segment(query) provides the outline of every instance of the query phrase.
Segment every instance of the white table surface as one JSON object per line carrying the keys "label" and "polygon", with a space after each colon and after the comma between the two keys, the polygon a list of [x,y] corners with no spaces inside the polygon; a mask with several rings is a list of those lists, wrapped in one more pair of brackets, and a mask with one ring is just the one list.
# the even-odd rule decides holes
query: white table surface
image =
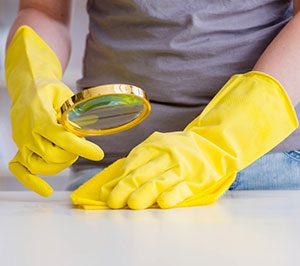
{"label": "white table surface", "polygon": [[74,266],[81,265],[92,266],[131,265],[150,266],[203,265],[300,265],[300,191],[248,191],[244,192],[229,192],[217,203],[211,206],[164,210],[158,210],[132,211],[128,210],[86,211],[73,209],[67,192],[58,192],[48,199],[41,198],[30,192],[0,192],[0,265],[11,266],[31,266],[42,265]]}

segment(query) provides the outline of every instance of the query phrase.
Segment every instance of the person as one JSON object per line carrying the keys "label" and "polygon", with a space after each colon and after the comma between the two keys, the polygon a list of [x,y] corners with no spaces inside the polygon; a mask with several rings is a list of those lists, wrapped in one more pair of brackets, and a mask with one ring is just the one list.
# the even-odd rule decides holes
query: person
{"label": "person", "polygon": [[58,107],[73,93],[61,81],[62,73],[66,69],[71,51],[70,33],[71,1],[21,0],[19,13],[11,28],[7,43],[6,70],[7,85],[12,101],[11,114],[13,137],[20,151],[10,163],[10,169],[21,182],[31,189],[44,196],[50,195],[53,189],[37,175],[55,174],[72,164],[73,189],[84,183],[72,196],[74,204],[99,207],[143,209],[153,206],[164,208],[201,205],[214,202],[228,189],[300,189],[300,131],[298,127],[300,94],[298,68],[300,57],[300,26],[299,1],[270,0],[256,1],[199,1],[155,0],[151,1],[133,0],[89,0],[86,5],[90,20],[83,63],[83,77],[76,82],[80,89],[108,83],[124,83],[136,85],[146,90],[150,98],[153,111],[146,121],[127,131],[113,135],[83,139],[66,132],[57,121]]}

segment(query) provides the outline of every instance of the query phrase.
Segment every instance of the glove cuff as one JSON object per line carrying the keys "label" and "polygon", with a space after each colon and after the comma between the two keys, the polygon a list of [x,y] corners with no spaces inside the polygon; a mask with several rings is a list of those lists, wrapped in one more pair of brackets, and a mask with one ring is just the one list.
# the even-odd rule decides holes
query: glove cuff
{"label": "glove cuff", "polygon": [[245,74],[234,75],[229,80],[212,100],[200,115],[186,127],[184,131],[191,131],[205,138],[212,143],[217,144],[219,148],[236,159],[239,170],[245,167],[272,149],[292,133],[298,126],[297,116],[289,97],[281,84],[273,77],[264,73],[256,71],[252,71]]}
{"label": "glove cuff", "polygon": [[34,30],[27,26],[23,26],[19,27],[14,36],[6,52],[5,65],[5,71],[8,90],[12,98],[17,94],[22,94],[22,88],[17,84],[23,84],[27,81],[37,85],[36,83],[41,82],[49,83],[54,80],[59,82],[62,78],[62,67],[56,55],[53,51],[39,36]]}

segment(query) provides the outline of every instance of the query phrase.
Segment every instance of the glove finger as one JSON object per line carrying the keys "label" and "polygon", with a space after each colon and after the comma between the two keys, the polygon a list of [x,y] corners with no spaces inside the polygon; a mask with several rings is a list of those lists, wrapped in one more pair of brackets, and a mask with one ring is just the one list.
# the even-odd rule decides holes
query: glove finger
{"label": "glove finger", "polygon": [[54,175],[69,167],[71,165],[76,161],[78,157],[75,157],[74,159],[64,163],[49,163],[44,160],[38,155],[27,148],[24,148],[22,152],[20,152],[18,157],[18,161],[29,170],[32,174],[49,175]]}
{"label": "glove finger", "polygon": [[[145,154],[141,155],[143,156],[136,156],[124,158],[123,164],[122,166],[122,170],[120,170],[120,175],[105,184],[101,187],[100,193],[100,197],[102,201],[106,201],[109,195],[113,189],[124,177],[128,176],[133,172],[139,167],[143,165],[142,162],[144,162],[144,165],[148,163],[151,160],[152,156],[150,158],[149,154],[150,155],[149,153]],[[139,159],[139,157],[143,158],[143,161]],[[141,148],[140,151],[142,152]]]}
{"label": "glove finger", "polygon": [[168,156],[162,156],[152,161],[151,161],[135,170],[131,174],[126,176],[119,181],[116,186],[112,189],[107,198],[107,204],[112,208],[122,208],[126,206],[129,196],[137,189],[145,183],[150,180],[159,176],[166,171],[170,169],[170,161]]}
{"label": "glove finger", "polygon": [[225,177],[224,177],[217,182],[196,193],[194,193],[195,195],[185,200],[177,205],[176,207],[198,206],[211,204],[218,200],[228,189],[234,181],[236,177],[236,173],[234,172]]}
{"label": "glove finger", "polygon": [[[202,182],[204,183],[183,181],[168,190],[164,192],[158,197],[157,202],[160,208],[171,208],[177,206],[183,206],[183,201],[185,204],[185,206],[190,206],[203,205],[206,201],[210,203],[212,202],[211,195],[216,195],[216,190],[220,193],[224,193],[224,192],[230,185],[234,179],[234,178],[230,180],[225,177],[216,182],[210,183]],[[194,203],[197,202],[197,198],[199,200],[197,204],[191,204],[191,199],[194,199]]]}
{"label": "glove finger", "polygon": [[193,191],[192,190],[186,181],[182,181],[170,189],[164,192],[158,197],[157,202],[160,208],[164,209],[166,208],[170,208],[174,207],[186,199],[194,195]]}
{"label": "glove finger", "polygon": [[51,127],[51,129],[39,134],[51,142],[58,146],[62,149],[69,152],[80,156],[90,160],[97,161],[103,159],[104,153],[102,149],[97,145],[85,139],[65,130],[61,125],[56,125]]}
{"label": "glove finger", "polygon": [[66,163],[70,161],[76,160],[77,156],[76,154],[67,151],[61,148],[42,136],[35,134],[35,138],[34,136],[35,141],[34,145],[28,145],[28,148],[39,156],[48,163]]}
{"label": "glove finger", "polygon": [[209,183],[205,182],[201,183],[195,182],[189,182],[183,181],[167,191],[163,193],[159,196],[157,201],[158,205],[162,208],[182,207],[193,206],[197,206],[210,204],[216,201],[230,186],[233,182],[236,176],[236,172],[233,172],[216,182],[211,182]]}
{"label": "glove finger", "polygon": [[142,143],[136,147],[128,154],[127,159],[124,164],[124,168],[127,174],[128,174],[141,166],[142,166],[161,155],[162,153],[160,152],[156,149],[150,146],[149,147]]}
{"label": "glove finger", "polygon": [[127,203],[129,208],[138,210],[139,209],[145,209],[150,207],[156,202],[158,197],[161,193],[165,191],[182,181],[182,177],[178,173],[178,169],[171,169],[158,177],[151,180],[147,182],[131,194],[129,198]]}
{"label": "glove finger", "polygon": [[42,196],[46,197],[50,196],[53,192],[53,190],[51,186],[45,181],[39,177],[29,172],[27,168],[22,165],[17,159],[18,155],[16,155],[14,159],[9,163],[9,169],[12,173],[24,186]]}

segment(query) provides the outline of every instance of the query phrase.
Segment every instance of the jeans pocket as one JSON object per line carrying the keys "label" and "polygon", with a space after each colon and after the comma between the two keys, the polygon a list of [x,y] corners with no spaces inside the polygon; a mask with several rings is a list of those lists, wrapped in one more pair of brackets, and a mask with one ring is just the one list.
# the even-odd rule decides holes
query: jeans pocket
{"label": "jeans pocket", "polygon": [[294,151],[285,152],[283,153],[291,159],[300,163],[300,150],[296,150]]}

